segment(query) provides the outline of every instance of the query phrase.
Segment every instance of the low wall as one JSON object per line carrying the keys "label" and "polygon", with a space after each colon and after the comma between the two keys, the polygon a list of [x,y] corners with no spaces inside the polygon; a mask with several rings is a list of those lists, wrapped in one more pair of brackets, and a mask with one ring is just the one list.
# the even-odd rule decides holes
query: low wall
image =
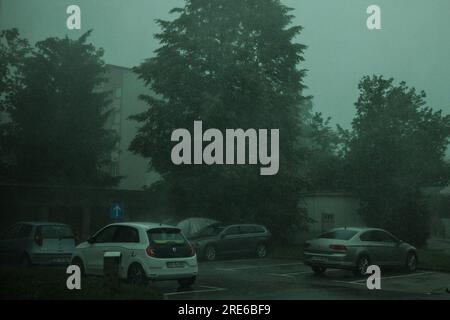
{"label": "low wall", "polygon": [[110,216],[111,205],[115,202],[120,203],[124,209],[123,221],[138,221],[161,222],[170,218],[171,204],[159,195],[148,191],[136,191],[102,188],[23,185],[0,185],[0,199],[1,204],[0,215],[0,229],[4,230],[10,225],[19,221],[45,221],[66,223],[72,226],[80,241],[85,239],[99,228],[113,221]]}

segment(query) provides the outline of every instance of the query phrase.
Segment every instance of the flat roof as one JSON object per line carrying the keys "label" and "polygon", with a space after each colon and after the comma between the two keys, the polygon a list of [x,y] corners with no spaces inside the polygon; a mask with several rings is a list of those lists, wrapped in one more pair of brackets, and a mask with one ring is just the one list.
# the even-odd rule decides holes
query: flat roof
{"label": "flat roof", "polygon": [[117,66],[119,65],[110,64],[106,64],[106,67],[110,67],[120,69],[129,70],[127,71],[132,71],[132,68],[131,67]]}

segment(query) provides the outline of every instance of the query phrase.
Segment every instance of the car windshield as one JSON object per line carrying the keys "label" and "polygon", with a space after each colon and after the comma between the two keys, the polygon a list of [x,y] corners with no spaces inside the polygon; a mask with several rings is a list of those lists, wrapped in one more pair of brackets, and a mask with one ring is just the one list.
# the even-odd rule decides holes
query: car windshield
{"label": "car windshield", "polygon": [[43,239],[69,239],[74,238],[74,235],[72,230],[69,226],[59,225],[49,225],[45,226],[40,226],[38,229],[38,233],[40,233]]}
{"label": "car windshield", "polygon": [[356,231],[348,230],[335,230],[321,234],[318,238],[323,239],[328,239],[345,240],[349,240],[357,233]]}
{"label": "car windshield", "polygon": [[215,224],[206,227],[193,234],[194,237],[202,237],[215,236],[225,229],[225,226],[219,224]]}

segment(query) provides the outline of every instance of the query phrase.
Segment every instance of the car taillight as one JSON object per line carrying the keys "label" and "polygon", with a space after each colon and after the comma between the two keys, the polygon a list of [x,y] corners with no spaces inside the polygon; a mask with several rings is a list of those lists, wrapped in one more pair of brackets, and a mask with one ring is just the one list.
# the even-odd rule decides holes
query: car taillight
{"label": "car taillight", "polygon": [[155,251],[153,250],[155,249],[150,246],[149,245],[146,249],[146,251],[147,255],[151,257],[155,257],[156,255]]}
{"label": "car taillight", "polygon": [[347,251],[347,247],[343,245],[339,245],[333,244],[329,246],[329,248],[335,251],[345,251],[343,252]]}
{"label": "car taillight", "polygon": [[41,236],[37,235],[36,234],[34,241],[35,239],[35,243],[39,246],[42,246],[43,242],[43,240]]}

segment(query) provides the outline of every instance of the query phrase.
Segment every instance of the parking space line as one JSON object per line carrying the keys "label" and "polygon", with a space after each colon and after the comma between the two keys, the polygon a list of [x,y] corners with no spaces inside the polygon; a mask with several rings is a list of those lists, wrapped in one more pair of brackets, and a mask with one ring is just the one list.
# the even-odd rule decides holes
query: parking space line
{"label": "parking space line", "polygon": [[[353,284],[359,285],[363,285],[366,283],[360,282],[351,281],[335,280],[331,280],[334,282],[338,283]],[[366,281],[365,279],[364,281]]]}
{"label": "parking space line", "polygon": [[235,271],[239,270],[243,268],[245,269],[254,267],[252,266],[244,266],[240,267],[235,267],[237,268],[229,267],[216,267],[215,270],[222,271]]}
{"label": "parking space line", "polygon": [[231,264],[242,262],[244,262],[249,263],[259,261],[260,263],[261,259],[259,258],[255,259],[241,258],[243,259],[226,260],[221,260],[220,263]]}
{"label": "parking space line", "polygon": [[185,291],[181,291],[165,293],[164,295],[165,297],[168,296],[184,294],[202,293],[209,292],[215,292],[228,290],[225,288],[216,287],[208,286],[199,286],[200,288],[204,288],[206,289],[197,290]]}
{"label": "parking space line", "polygon": [[312,274],[312,272],[310,271],[305,271],[303,272],[287,273],[279,274],[281,273],[269,273],[269,275],[285,277],[294,277],[295,275],[306,274]]}
{"label": "parking space line", "polygon": [[[436,272],[421,272],[423,273],[418,273],[399,275],[393,276],[381,277],[381,280],[385,280],[399,278],[413,277],[417,276],[421,276],[426,275],[433,274]],[[350,284],[363,285],[365,285],[367,279],[360,279],[358,280],[349,281],[337,280],[333,280],[333,282]]]}
{"label": "parking space line", "polygon": [[216,270],[225,271],[234,271],[251,269],[264,268],[276,267],[281,266],[286,266],[305,265],[302,263],[287,263],[285,264],[274,264],[268,265],[250,266],[246,266],[230,268],[216,268]]}
{"label": "parking space line", "polygon": [[[429,274],[433,274],[436,272],[423,272],[421,273],[416,273],[400,275],[383,277],[383,275],[381,278],[382,280],[398,278],[411,277],[420,276]],[[352,283],[359,283],[366,282],[366,279],[364,279],[360,280],[352,281]]]}

